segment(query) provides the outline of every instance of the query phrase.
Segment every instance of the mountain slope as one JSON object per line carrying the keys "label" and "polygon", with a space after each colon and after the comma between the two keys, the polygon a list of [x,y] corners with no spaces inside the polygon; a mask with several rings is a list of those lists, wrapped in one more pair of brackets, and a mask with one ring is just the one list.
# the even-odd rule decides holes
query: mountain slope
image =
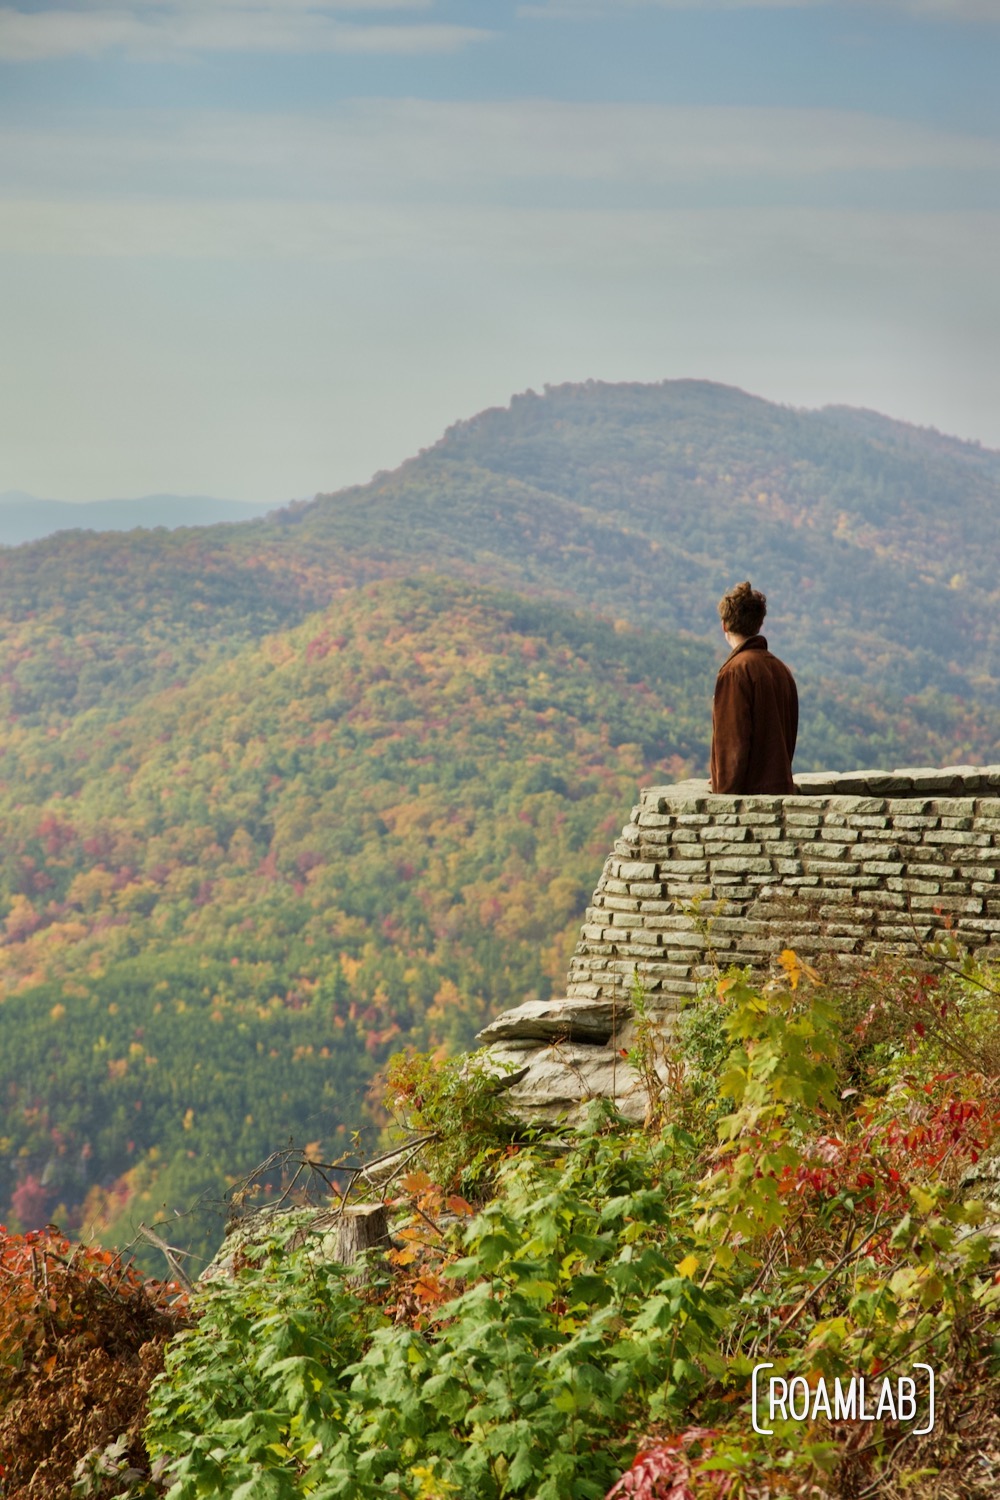
{"label": "mountain slope", "polygon": [[185,687],[156,691],[113,725],[86,714],[55,741],[44,725],[6,734],[0,809],[4,1049],[0,1058],[0,1131],[13,1172],[0,1186],[0,1212],[90,1224],[104,1215],[119,1235],[125,1223],[208,1192],[218,1199],[228,1181],[289,1139],[320,1140],[331,1155],[364,1120],[363,1091],[378,1061],[404,1041],[468,1046],[477,1027],[515,995],[545,994],[562,978],[593,874],[638,780],[654,765],[680,775],[703,762],[703,689],[713,669],[706,646],[644,639],[568,613],[452,583],[432,581],[359,590],[307,623],[196,673]]}
{"label": "mountain slope", "polygon": [[[564,387],[453,429],[434,451],[528,484],[553,486],[588,512],[609,516],[632,541],[633,577],[652,574],[633,609],[660,624],[709,632],[714,626],[714,601],[722,587],[749,573],[772,595],[783,638],[801,666],[885,678],[885,644],[901,657],[891,669],[898,686],[912,690],[933,681],[952,686],[952,664],[963,673],[989,666],[987,639],[975,602],[993,598],[995,579],[990,560],[1000,539],[1000,457],[971,450],[975,464],[934,442],[901,444],[900,425],[868,417],[863,434],[843,431],[835,415],[789,411],[727,389],[689,381],[658,387]],[[654,556],[643,556],[640,538],[660,545]]]}
{"label": "mountain slope", "polygon": [[910,695],[930,688],[979,701],[1000,702],[996,669],[1000,632],[994,559],[1000,546],[1000,455],[863,412],[788,410],[725,387],[683,381],[651,386],[563,386],[457,424],[432,448],[368,485],[292,506],[252,523],[162,534],[59,536],[0,554],[0,688],[7,686],[9,711],[33,722],[42,714],[54,725],[91,706],[111,715],[152,677],[163,686],[273,630],[288,628],[348,590],[378,578],[442,572],[646,624],[719,640],[714,604],[724,588],[747,575],[769,595],[773,643],[804,681],[850,677]]}
{"label": "mountain slope", "polygon": [[525,585],[636,620],[712,636],[717,629],[713,605],[725,587],[748,575],[772,598],[771,618],[787,655],[804,674],[857,676],[910,693],[929,686],[996,699],[997,589],[993,560],[1000,545],[1000,455],[863,412],[788,410],[725,387],[682,381],[653,386],[563,386],[457,424],[433,448],[366,488],[319,501],[291,518],[315,546],[358,547],[360,519],[380,541],[382,562],[399,562],[406,533],[411,564],[436,553],[488,577],[518,575]]}

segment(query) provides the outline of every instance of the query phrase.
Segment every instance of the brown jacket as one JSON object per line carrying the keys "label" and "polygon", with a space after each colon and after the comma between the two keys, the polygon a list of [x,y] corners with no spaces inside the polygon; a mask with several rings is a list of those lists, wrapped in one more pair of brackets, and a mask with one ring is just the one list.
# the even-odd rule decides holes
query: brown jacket
{"label": "brown jacket", "polygon": [[797,690],[790,670],[767,650],[767,640],[761,635],[751,637],[730,653],[720,669],[715,686],[710,774],[713,793],[761,794],[783,794],[795,792],[791,767],[796,741],[798,718]]}

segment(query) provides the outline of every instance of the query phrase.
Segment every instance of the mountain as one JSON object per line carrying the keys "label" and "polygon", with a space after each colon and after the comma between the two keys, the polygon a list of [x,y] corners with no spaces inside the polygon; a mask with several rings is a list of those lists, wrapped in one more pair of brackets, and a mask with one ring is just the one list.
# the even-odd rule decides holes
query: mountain
{"label": "mountain", "polygon": [[175,528],[240,522],[265,513],[271,506],[202,496],[150,495],[139,498],[73,503],[36,497],[21,491],[0,492],[0,546],[14,546],[65,530],[128,531],[137,528]]}
{"label": "mountain", "polygon": [[[89,649],[101,655],[139,610],[149,628],[133,659],[146,672],[167,652],[189,661],[218,646],[225,650],[328,605],[340,590],[382,577],[442,572],[643,624],[720,641],[714,603],[726,587],[748,576],[769,595],[771,642],[803,679],[854,679],[907,695],[931,689],[972,702],[1000,702],[997,668],[1000,627],[994,561],[1000,542],[1000,454],[863,411],[795,411],[708,381],[673,381],[655,385],[568,385],[525,396],[452,427],[434,446],[367,485],[293,504],[252,523],[156,535],[55,538],[0,554],[0,582],[10,619],[48,616],[68,656],[79,654],[80,609],[86,618]],[[67,579],[77,598],[71,616],[57,613]]]}
{"label": "mountain", "polygon": [[404,540],[409,565],[435,558],[467,573],[550,594],[630,619],[716,638],[715,602],[726,587],[748,575],[771,599],[769,623],[782,652],[803,674],[857,677],[912,693],[934,684],[945,692],[997,699],[997,584],[993,561],[1000,546],[1000,455],[866,412],[792,410],[707,382],[681,381],[652,386],[586,384],[529,394],[454,427],[432,448],[373,484],[291,513],[314,546],[357,547],[362,525],[379,541],[364,546],[365,555],[398,566]]}
{"label": "mountain", "polygon": [[[0,553],[0,1125],[8,1166],[0,1182],[0,1218],[26,1225],[52,1217],[120,1241],[134,1224],[224,1189],[289,1138],[335,1156],[358,1127],[377,1131],[382,1115],[365,1090],[387,1054],[403,1045],[464,1047],[491,1013],[561,984],[586,897],[639,784],[705,771],[713,674],[724,650],[713,604],[725,586],[747,574],[772,597],[771,642],[799,676],[804,720],[796,768],[998,760],[1000,713],[987,647],[994,629],[989,551],[1000,511],[1000,456],[863,411],[793,412],[719,386],[679,381],[659,386],[563,386],[453,427],[435,446],[372,483],[236,525],[125,533],[67,532]],[[208,1250],[210,1230],[171,1218],[171,1239]]]}

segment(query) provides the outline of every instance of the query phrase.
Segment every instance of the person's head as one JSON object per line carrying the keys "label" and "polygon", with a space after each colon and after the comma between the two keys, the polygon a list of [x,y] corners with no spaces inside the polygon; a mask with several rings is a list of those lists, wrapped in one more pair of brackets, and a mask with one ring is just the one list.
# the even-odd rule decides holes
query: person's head
{"label": "person's head", "polygon": [[753,589],[748,580],[729,590],[717,604],[724,632],[728,635],[746,639],[759,633],[766,614],[766,596],[761,592]]}

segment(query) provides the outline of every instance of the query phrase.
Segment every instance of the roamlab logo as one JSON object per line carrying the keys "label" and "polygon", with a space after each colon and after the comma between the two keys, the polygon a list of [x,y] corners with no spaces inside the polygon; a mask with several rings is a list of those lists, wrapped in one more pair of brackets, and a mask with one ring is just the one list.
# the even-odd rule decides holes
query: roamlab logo
{"label": "roamlab logo", "polygon": [[[752,1389],[752,1421],[754,1430],[763,1435],[773,1435],[773,1422],[778,1420],[804,1422],[824,1417],[832,1421],[875,1421],[922,1422],[911,1429],[910,1436],[929,1434],[934,1425],[935,1378],[933,1369],[928,1364],[914,1363],[910,1374],[881,1379],[859,1376],[828,1382],[822,1377],[813,1385],[804,1376],[763,1378],[763,1372],[775,1369],[774,1363],[762,1363],[754,1367]],[[916,1372],[925,1372],[925,1378],[918,1379]]]}

